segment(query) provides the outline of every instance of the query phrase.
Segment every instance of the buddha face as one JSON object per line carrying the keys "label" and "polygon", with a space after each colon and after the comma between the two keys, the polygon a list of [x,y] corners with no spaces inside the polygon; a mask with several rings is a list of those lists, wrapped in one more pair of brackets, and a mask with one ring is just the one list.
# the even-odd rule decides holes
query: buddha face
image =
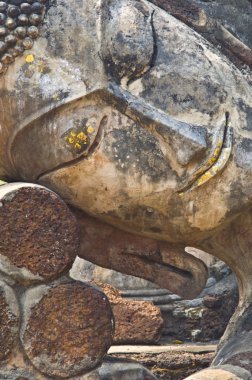
{"label": "buddha face", "polygon": [[[124,0],[83,1],[71,0],[35,2],[40,10],[29,2],[33,10],[19,1],[19,18],[14,29],[8,29],[7,34],[16,38],[5,53],[0,80],[1,101],[0,106],[0,173],[2,178],[38,182],[54,190],[72,205],[108,223],[138,234],[174,242],[194,242],[207,236],[234,217],[251,202],[252,188],[252,89],[245,77],[224,56],[193,30],[148,1]],[[3,12],[8,17],[9,0]],[[26,15],[26,21],[20,23],[21,15]],[[38,15],[36,26],[31,19]]]}

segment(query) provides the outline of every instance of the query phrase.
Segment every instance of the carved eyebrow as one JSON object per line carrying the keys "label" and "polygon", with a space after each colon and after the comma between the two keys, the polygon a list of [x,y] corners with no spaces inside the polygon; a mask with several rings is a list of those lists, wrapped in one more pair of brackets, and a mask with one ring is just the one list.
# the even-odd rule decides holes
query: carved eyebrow
{"label": "carved eyebrow", "polygon": [[23,55],[25,51],[31,49],[34,41],[39,37],[39,26],[42,24],[49,0],[4,0],[0,2],[0,75],[6,72],[10,64],[14,62],[16,58]]}

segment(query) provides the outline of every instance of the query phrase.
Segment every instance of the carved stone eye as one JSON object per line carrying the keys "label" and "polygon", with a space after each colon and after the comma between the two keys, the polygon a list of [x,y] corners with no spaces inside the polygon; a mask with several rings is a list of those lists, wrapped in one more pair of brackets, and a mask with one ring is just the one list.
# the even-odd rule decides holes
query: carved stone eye
{"label": "carved stone eye", "polygon": [[11,148],[11,156],[15,167],[20,176],[28,180],[35,180],[41,175],[78,159],[82,159],[90,154],[98,144],[103,125],[106,121],[106,112],[98,106],[84,104],[77,101],[76,103],[65,105],[42,116],[32,122],[20,130],[16,135],[13,140]]}

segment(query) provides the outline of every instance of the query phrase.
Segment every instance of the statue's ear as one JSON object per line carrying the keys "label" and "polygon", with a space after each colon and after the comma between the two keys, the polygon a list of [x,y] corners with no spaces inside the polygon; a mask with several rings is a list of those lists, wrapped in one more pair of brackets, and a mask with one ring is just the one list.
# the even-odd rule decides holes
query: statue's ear
{"label": "statue's ear", "polygon": [[128,1],[124,0],[105,0],[102,4],[102,15],[101,19],[102,39],[102,55],[108,74],[115,80],[120,82],[124,77],[127,81],[138,77],[146,71],[150,67],[154,53],[154,38],[152,24],[152,8],[148,6],[145,2],[133,0]]}

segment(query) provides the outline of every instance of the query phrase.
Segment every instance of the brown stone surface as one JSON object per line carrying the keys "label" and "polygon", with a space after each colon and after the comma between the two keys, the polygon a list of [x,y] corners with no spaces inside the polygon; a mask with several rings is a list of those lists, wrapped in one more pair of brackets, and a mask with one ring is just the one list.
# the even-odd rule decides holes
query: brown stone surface
{"label": "brown stone surface", "polygon": [[162,314],[165,322],[165,325],[163,334],[167,339],[174,340],[178,339],[184,341],[188,340],[201,341],[203,342],[220,339],[224,332],[231,317],[234,312],[238,302],[238,290],[236,281],[234,275],[230,274],[222,279],[214,285],[204,290],[203,294],[200,295],[199,298],[192,301],[176,301],[164,306],[161,305]]}
{"label": "brown stone surface", "polygon": [[215,302],[212,298],[211,303],[211,309],[209,306],[203,310],[202,317],[200,323],[200,327],[204,333],[203,336],[204,340],[219,339],[223,335],[230,319],[235,310],[237,303],[238,299],[237,295],[232,295],[229,293],[223,296],[220,300],[217,296]]}
{"label": "brown stone surface", "polygon": [[203,302],[204,306],[205,306],[210,309],[215,309],[219,308],[222,304],[223,300],[221,296],[219,296],[207,295],[205,296],[204,297]]}
{"label": "brown stone surface", "polygon": [[150,302],[140,301],[134,301],[123,299],[120,295],[119,291],[107,284],[97,283],[102,289],[109,299],[115,319],[115,334],[113,340],[115,344],[146,344],[157,343],[161,336],[163,325],[163,319],[160,310]]}
{"label": "brown stone surface", "polygon": [[42,188],[27,185],[26,187],[18,188],[14,188],[10,185],[6,185],[0,189],[7,193],[1,198],[0,216],[0,251],[2,256],[0,261],[1,269],[7,273],[25,282],[32,279],[39,280],[48,280],[54,278],[60,274],[70,266],[78,252],[79,243],[78,230],[77,224],[75,218],[66,205],[57,195],[50,191]]}
{"label": "brown stone surface", "polygon": [[17,343],[18,335],[19,322],[18,313],[18,305],[14,294],[11,288],[7,285],[0,281],[0,361],[4,360],[12,351]]}
{"label": "brown stone surface", "polygon": [[21,338],[26,352],[29,358],[36,368],[49,376],[56,376],[61,378],[65,378],[89,371],[100,364],[112,342],[112,332],[113,328],[111,308],[107,299],[104,294],[92,286],[79,282],[69,281],[49,286],[39,286],[27,291],[24,301],[24,307],[26,311]]}
{"label": "brown stone surface", "polygon": [[180,351],[176,352],[174,351],[172,352],[168,352],[156,354],[151,353],[127,354],[113,354],[113,357],[120,358],[125,358],[134,360],[138,362],[147,368],[160,380],[184,380],[186,376],[188,376],[204,368],[208,367],[215,353],[204,352],[199,354]]}

